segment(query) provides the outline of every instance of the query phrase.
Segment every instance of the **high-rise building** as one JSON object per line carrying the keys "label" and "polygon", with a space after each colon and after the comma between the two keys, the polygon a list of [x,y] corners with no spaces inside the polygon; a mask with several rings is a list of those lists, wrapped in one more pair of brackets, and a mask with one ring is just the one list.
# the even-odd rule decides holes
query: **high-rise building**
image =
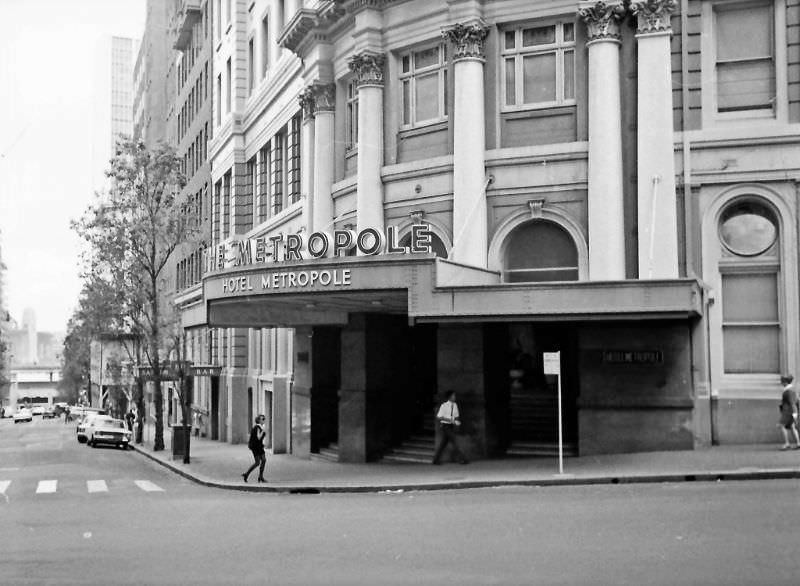
{"label": "high-rise building", "polygon": [[169,24],[170,10],[173,0],[147,0],[145,30],[136,56],[133,74],[133,103],[132,107],[133,129],[133,137],[141,139],[149,146],[169,140],[168,123],[174,91],[173,85],[167,82],[167,75],[172,57],[172,49],[169,39]]}
{"label": "high-rise building", "polygon": [[133,133],[133,71],[139,44],[137,40],[123,37],[111,37],[111,148],[113,148],[120,136],[131,137]]}

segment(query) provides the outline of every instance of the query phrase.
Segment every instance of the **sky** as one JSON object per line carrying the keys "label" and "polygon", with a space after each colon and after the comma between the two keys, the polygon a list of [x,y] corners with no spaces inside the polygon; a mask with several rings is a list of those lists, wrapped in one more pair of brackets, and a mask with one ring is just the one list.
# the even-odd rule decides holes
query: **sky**
{"label": "sky", "polygon": [[110,115],[110,96],[101,91],[103,71],[103,51],[110,48],[110,36],[140,38],[144,29],[146,0],[0,0],[0,253],[7,268],[5,279],[5,299],[12,317],[21,323],[24,308],[35,310],[38,331],[64,332],[80,292],[79,264],[80,240],[70,227],[70,220],[79,218],[93,200],[105,162],[98,155],[108,148],[96,131],[109,123],[97,118]]}

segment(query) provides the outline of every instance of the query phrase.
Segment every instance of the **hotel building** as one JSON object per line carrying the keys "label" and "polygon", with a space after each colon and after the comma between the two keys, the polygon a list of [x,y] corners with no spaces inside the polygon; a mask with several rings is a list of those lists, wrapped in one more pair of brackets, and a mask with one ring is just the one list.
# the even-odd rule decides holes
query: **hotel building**
{"label": "hotel building", "polygon": [[200,275],[178,282],[178,296],[193,362],[214,366],[198,399],[208,414],[202,431],[220,441],[244,442],[255,413],[267,414],[272,451],[358,462],[432,452],[434,410],[445,390],[456,389],[464,421],[463,446],[472,458],[552,454],[558,442],[559,403],[564,446],[573,455],[687,448],[716,443],[775,441],[779,375],[798,369],[798,201],[800,178],[800,2],[796,0],[653,0],[596,2],[509,0],[210,0],[183,8],[212,5],[210,56],[212,107],[208,151],[211,168],[208,243]]}

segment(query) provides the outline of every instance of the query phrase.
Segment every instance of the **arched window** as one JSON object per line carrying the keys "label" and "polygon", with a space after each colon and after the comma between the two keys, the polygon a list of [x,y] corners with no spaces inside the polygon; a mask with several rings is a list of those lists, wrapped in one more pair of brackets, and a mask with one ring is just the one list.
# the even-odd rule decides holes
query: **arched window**
{"label": "arched window", "polygon": [[563,228],[552,222],[541,219],[524,224],[512,232],[505,250],[503,277],[505,282],[529,282],[574,281],[579,280],[578,251],[572,238]]}
{"label": "arched window", "polygon": [[[446,248],[440,237],[431,231],[431,250],[437,257],[447,259],[448,255]],[[411,236],[410,233],[400,239],[399,246],[404,247],[410,247],[411,241]]]}
{"label": "arched window", "polygon": [[777,373],[781,372],[780,281],[780,269],[779,224],[773,211],[764,202],[751,198],[737,199],[722,210],[718,226],[721,251],[719,266],[721,279],[724,371],[731,374]]}

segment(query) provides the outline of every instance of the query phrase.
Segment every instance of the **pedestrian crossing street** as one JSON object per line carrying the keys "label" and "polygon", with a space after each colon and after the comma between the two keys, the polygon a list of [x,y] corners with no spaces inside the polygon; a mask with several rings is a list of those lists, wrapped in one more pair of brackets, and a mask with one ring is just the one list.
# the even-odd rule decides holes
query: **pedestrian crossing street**
{"label": "pedestrian crossing street", "polygon": [[62,493],[70,493],[97,494],[115,492],[128,492],[132,490],[138,492],[153,493],[164,492],[163,488],[148,480],[121,480],[115,481],[110,485],[105,479],[95,479],[83,481],[72,481],[60,483],[58,479],[44,479],[40,480],[0,480],[0,498],[7,500],[11,494],[29,494],[42,495]]}

